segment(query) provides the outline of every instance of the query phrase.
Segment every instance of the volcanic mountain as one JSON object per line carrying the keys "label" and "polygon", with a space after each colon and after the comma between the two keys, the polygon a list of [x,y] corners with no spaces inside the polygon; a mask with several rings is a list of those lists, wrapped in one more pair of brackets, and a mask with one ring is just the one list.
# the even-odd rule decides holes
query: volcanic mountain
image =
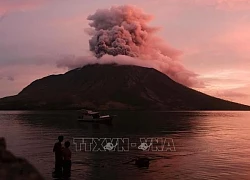
{"label": "volcanic mountain", "polygon": [[26,109],[30,110],[49,109],[77,109],[86,108],[102,110],[108,109],[131,110],[218,110],[250,110],[249,106],[227,101],[207,95],[184,86],[174,81],[164,74],[152,68],[146,68],[137,66],[109,64],[103,65],[96,64],[89,65],[66,72],[68,73],[57,75],[51,75],[35,81],[25,88],[17,95],[0,99],[0,109],[4,110],[9,109],[17,109],[21,110]]}

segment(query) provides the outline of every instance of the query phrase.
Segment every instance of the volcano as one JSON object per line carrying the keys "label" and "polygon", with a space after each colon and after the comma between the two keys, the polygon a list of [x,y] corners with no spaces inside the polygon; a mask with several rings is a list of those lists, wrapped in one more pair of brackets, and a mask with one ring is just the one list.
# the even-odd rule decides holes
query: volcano
{"label": "volcano", "polygon": [[102,110],[190,110],[250,110],[249,106],[244,105],[228,101],[213,97],[189,88],[174,81],[164,74],[152,68],[148,68],[129,65],[105,64],[106,65],[95,64],[89,65],[66,72],[68,73],[57,75],[51,75],[35,81],[26,87],[18,94],[14,96],[7,97],[0,99],[0,110],[48,110],[71,109],[77,109],[86,108]]}

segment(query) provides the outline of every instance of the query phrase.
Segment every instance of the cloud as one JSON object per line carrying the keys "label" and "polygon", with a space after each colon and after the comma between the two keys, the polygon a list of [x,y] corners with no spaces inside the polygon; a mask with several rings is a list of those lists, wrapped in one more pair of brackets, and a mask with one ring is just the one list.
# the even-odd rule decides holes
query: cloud
{"label": "cloud", "polygon": [[17,11],[25,11],[29,10],[34,9],[40,6],[48,0],[1,0],[0,3],[0,15],[7,13],[9,13]]}
{"label": "cloud", "polygon": [[66,57],[58,62],[58,67],[64,67],[73,68],[80,67],[86,64],[100,63],[103,64],[107,63],[128,64],[146,67],[152,67],[167,75],[175,81],[190,87],[200,87],[204,85],[198,78],[197,74],[185,68],[178,59],[181,53],[181,51],[175,49],[164,42],[161,38],[156,36],[155,32],[160,28],[156,27],[153,27],[148,24],[152,19],[152,15],[145,14],[142,10],[134,6],[126,5],[122,6],[113,6],[109,9],[99,9],[93,14],[87,17],[91,21],[89,24],[92,29],[87,29],[86,32],[92,37],[89,41],[90,50],[94,56],[86,57]]}
{"label": "cloud", "polygon": [[217,90],[235,89],[247,87],[249,83],[249,80],[245,77],[249,77],[250,76],[250,72],[247,70],[241,69],[243,70],[237,69],[229,69],[225,70],[216,70],[210,71],[199,76],[206,84],[206,88],[214,91]]}
{"label": "cloud", "polygon": [[[105,55],[100,59],[97,58],[92,56],[88,56],[78,57],[71,55],[69,55],[57,61],[57,67],[62,68],[71,69],[78,68],[84,66],[88,64],[107,64],[116,63],[122,65],[134,65],[138,66],[145,67],[153,68],[160,71],[161,72],[166,74],[166,69],[168,68],[169,64],[168,64],[163,61],[159,60],[155,60],[153,64],[151,60],[146,60],[132,57],[123,55],[114,56],[110,55]],[[203,88],[205,84],[201,81],[203,80],[197,79],[198,75],[190,71],[180,71],[174,75],[182,82],[186,82],[186,85],[198,88]],[[174,61],[174,63],[178,63],[178,61]],[[175,65],[173,66],[177,67],[180,65]],[[175,70],[178,71],[178,69]]]}
{"label": "cloud", "polygon": [[164,5],[174,7],[174,6],[178,6],[180,11],[180,9],[183,9],[192,8],[196,7],[201,8],[207,7],[208,8],[212,8],[217,10],[228,11],[236,11],[249,10],[250,8],[250,0],[152,0],[150,3],[157,5]]}
{"label": "cloud", "polygon": [[0,82],[1,86],[0,91],[0,98],[6,96],[14,95],[18,93],[25,87],[35,80],[53,74],[60,74],[65,72],[65,70],[56,67],[51,65],[52,64],[43,64],[35,65],[29,64],[31,65],[23,64],[18,64],[14,65],[2,66],[0,68]]}
{"label": "cloud", "polygon": [[250,88],[250,84],[248,84],[243,87],[237,88],[233,88],[213,90],[211,91],[207,89],[206,88],[206,93],[219,98],[225,99],[227,100],[236,102],[250,105],[250,97],[249,92]]}
{"label": "cloud", "polygon": [[7,15],[7,12],[0,14],[0,23],[4,20]]}
{"label": "cloud", "polygon": [[0,80],[4,80],[13,81],[15,80],[15,78],[11,76],[0,76]]}
{"label": "cloud", "polygon": [[239,98],[244,98],[249,97],[249,94],[244,93],[240,92],[238,92],[238,89],[227,89],[229,90],[219,91],[217,92],[216,95],[218,97],[230,99]]}
{"label": "cloud", "polygon": [[215,7],[218,9],[225,10],[234,11],[249,10],[250,8],[250,0],[216,0]]}
{"label": "cloud", "polygon": [[206,85],[206,88],[200,89],[196,89],[201,91],[210,95],[218,97],[224,99],[241,103],[246,104],[250,104],[250,98],[249,94],[250,88],[250,83],[247,77],[249,77],[250,73],[248,69],[234,69],[230,68],[232,69],[228,69],[222,70],[224,69],[210,71],[201,75],[200,77]]}
{"label": "cloud", "polygon": [[[144,0],[139,0],[132,3],[144,8],[155,16],[154,22],[149,25],[164,26],[164,30],[156,34],[167,40],[171,46],[172,45],[183,51],[182,55],[177,54],[174,58],[176,63],[183,64],[182,66],[191,71],[191,79],[200,79],[204,82],[203,85],[196,83],[196,87],[203,87],[200,91],[207,92],[212,95],[231,94],[226,91],[233,91],[245,94],[250,93],[250,87],[248,93],[244,90],[249,82],[248,78],[250,74],[242,75],[238,73],[224,73],[226,69],[233,72],[240,70],[249,71],[250,65],[249,61],[250,53],[250,36],[249,11],[250,7],[247,0],[148,0],[146,4]],[[86,16],[101,4],[89,4],[87,11],[81,9],[80,4],[86,2],[76,3],[67,2],[70,12],[64,13],[65,4],[57,9],[55,19],[51,15],[49,22],[54,25],[49,28],[41,28],[36,24],[40,23],[41,27],[45,27],[44,21],[39,21],[31,26],[32,30],[27,32],[29,21],[21,27],[18,23],[8,24],[5,18],[8,12],[27,11],[36,9],[43,5],[46,0],[0,0],[0,20],[5,21],[7,26],[1,29],[1,55],[2,59],[1,66],[7,64],[12,64],[17,62],[29,64],[33,61],[37,61],[37,57],[27,58],[27,54],[40,54],[49,52],[53,52],[53,56],[56,56],[62,52],[68,54],[73,54],[76,56],[66,56],[57,62],[58,66],[71,69],[86,64],[85,62],[92,63],[101,62],[91,56],[83,57],[77,56],[87,54],[87,42],[89,38],[84,32],[83,27],[87,27]],[[120,56],[112,60],[110,56],[105,56],[103,63],[119,61],[124,64],[128,62],[143,66],[141,63],[142,59],[138,58],[138,63]],[[9,75],[14,77],[15,82],[20,82],[19,75],[14,75],[7,72],[2,80],[6,83],[1,83],[2,87],[13,82],[6,79]],[[246,102],[245,99],[250,99],[237,97],[233,94],[235,101]],[[154,67],[160,69],[162,62],[155,61]],[[34,14],[34,19],[38,19],[43,12]],[[28,39],[20,41],[21,37],[26,37],[26,33],[30,35]],[[108,8],[109,4],[105,2],[100,5]],[[48,13],[55,14],[52,10],[54,8],[48,8]],[[54,57],[48,60],[53,64],[55,61]],[[145,67],[150,65],[146,60]],[[58,0],[58,5],[63,5]],[[88,29],[88,34],[93,31]],[[177,75],[183,78],[182,74]],[[118,5],[123,2],[117,2]],[[15,49],[15,53],[11,52]]]}

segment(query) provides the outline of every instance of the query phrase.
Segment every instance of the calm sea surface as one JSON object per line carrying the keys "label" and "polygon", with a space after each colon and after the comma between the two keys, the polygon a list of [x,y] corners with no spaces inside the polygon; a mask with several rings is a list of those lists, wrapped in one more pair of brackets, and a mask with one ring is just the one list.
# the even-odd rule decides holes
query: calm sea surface
{"label": "calm sea surface", "polygon": [[[138,180],[154,180],[176,179],[193,180],[197,179],[202,180],[211,180],[215,179],[222,180],[234,180],[238,179],[245,180],[250,180],[250,112],[109,112],[117,115],[112,126],[97,124],[92,124],[80,123],[76,121],[77,113],[73,111],[0,111],[0,135],[7,139],[8,147],[15,155],[25,157],[39,170],[46,180],[52,179],[52,173],[54,165],[54,155],[52,152],[53,146],[57,139],[57,135],[64,135],[65,139],[71,141],[72,159],[72,175],[71,180],[78,180],[82,179],[89,180],[103,179],[112,180],[129,180],[133,179]],[[76,151],[75,147],[72,143],[73,139],[78,137],[114,138],[121,137],[130,139],[130,141],[139,145],[140,139],[144,137],[151,138],[172,138],[174,142],[176,151],[174,152],[158,152],[148,151],[144,152],[136,148],[132,148],[127,152],[90,152]],[[150,168],[139,168],[132,164],[123,164],[137,156],[146,156],[154,160],[150,161]]]}

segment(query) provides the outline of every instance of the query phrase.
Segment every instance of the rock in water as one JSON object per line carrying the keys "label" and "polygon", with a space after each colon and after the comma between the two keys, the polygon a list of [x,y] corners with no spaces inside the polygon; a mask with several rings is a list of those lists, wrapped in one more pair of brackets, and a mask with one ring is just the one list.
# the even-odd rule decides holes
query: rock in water
{"label": "rock in water", "polygon": [[6,143],[4,138],[0,138],[0,179],[3,180],[44,180],[43,178],[37,170],[26,160],[15,156],[10,152],[7,150]]}

